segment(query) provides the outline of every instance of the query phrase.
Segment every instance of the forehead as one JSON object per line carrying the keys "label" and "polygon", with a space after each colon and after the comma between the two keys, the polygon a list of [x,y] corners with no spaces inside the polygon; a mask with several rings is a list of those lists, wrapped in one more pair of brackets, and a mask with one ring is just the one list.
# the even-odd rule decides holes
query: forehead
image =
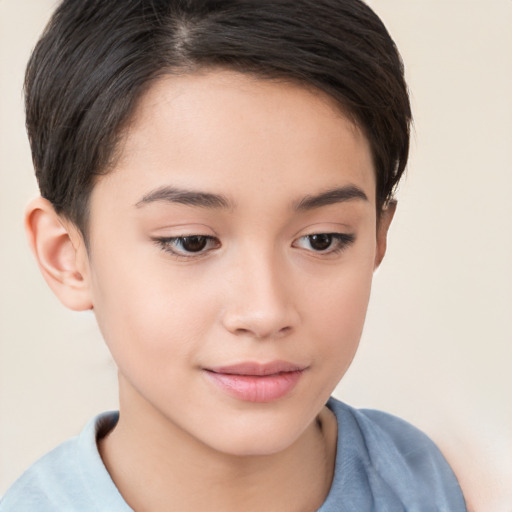
{"label": "forehead", "polygon": [[369,143],[357,125],[344,115],[335,101],[321,92],[287,82],[259,78],[228,71],[212,71],[199,74],[164,77],[155,82],[141,99],[121,141],[119,156],[113,171],[101,180],[115,182],[116,192],[131,192],[133,201],[157,186],[170,185],[238,195],[243,200],[244,195],[254,195],[259,187],[266,195],[286,192],[290,195],[303,196],[305,187],[324,189],[353,184],[363,188],[370,199],[374,202],[375,182]]}

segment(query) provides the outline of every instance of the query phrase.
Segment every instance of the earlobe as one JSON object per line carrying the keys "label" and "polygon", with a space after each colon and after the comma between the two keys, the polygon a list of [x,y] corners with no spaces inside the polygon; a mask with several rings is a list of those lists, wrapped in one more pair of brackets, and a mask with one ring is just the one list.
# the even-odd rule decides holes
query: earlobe
{"label": "earlobe", "polygon": [[42,197],[38,197],[29,203],[26,209],[25,220],[25,226],[29,244],[34,254],[42,274],[48,284],[60,301],[68,308],[76,311],[92,309],[92,303],[88,277],[88,259],[82,237],[78,230],[72,223],[64,221],[55,211],[51,203]]}
{"label": "earlobe", "polygon": [[387,247],[387,239],[388,231],[394,216],[396,209],[398,203],[394,200],[390,200],[381,212],[378,221],[376,235],[377,236],[376,253],[374,268],[375,271],[380,265],[385,255]]}

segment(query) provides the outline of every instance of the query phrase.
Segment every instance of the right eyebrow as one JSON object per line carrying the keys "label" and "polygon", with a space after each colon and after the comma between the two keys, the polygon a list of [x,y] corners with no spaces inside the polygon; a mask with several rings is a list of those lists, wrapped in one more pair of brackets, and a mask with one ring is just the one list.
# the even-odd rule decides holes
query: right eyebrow
{"label": "right eyebrow", "polygon": [[161,202],[174,203],[205,208],[216,209],[229,209],[233,208],[233,204],[229,199],[222,195],[167,186],[162,186],[144,195],[141,200],[137,202],[135,206],[139,208],[145,205],[156,202]]}
{"label": "right eyebrow", "polygon": [[305,197],[294,205],[294,208],[299,211],[305,211],[318,208],[325,206],[344,202],[354,200],[360,200],[368,202],[368,197],[362,189],[354,185],[345,186],[333,188],[316,195]]}

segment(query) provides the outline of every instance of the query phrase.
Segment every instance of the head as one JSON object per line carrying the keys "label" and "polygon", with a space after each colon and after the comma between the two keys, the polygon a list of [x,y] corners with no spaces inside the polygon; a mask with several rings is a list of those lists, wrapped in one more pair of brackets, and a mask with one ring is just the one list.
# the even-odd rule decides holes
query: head
{"label": "head", "polygon": [[219,1],[128,0],[122,3],[87,0],[82,2],[64,1],[57,10],[32,55],[26,74],[26,103],[27,125],[36,173],[42,196],[50,201],[57,212],[73,222],[86,238],[89,200],[96,179],[114,167],[123,134],[141,97],[163,75],[179,76],[213,68],[228,69],[264,79],[279,79],[321,91],[333,99],[343,113],[357,124],[369,141],[375,168],[377,205],[379,212],[390,199],[406,165],[409,145],[410,109],[401,60],[393,42],[379,18],[361,0],[335,0]]}
{"label": "head", "polygon": [[[197,1],[130,0],[120,3],[88,0],[61,3],[32,56],[26,78],[27,124],[41,196],[26,213],[29,236],[44,276],[61,301],[71,309],[93,309],[120,372],[121,404],[127,418],[158,417],[161,424],[172,425],[217,449],[242,454],[257,448],[264,454],[284,448],[307,428],[351,362],[361,335],[373,271],[384,256],[387,230],[393,214],[393,193],[407,162],[410,110],[400,57],[383,24],[360,0]],[[224,376],[241,365],[248,372],[262,372],[284,364],[287,380],[260,384],[248,392],[244,383]],[[226,425],[237,426],[238,437],[232,435]]]}

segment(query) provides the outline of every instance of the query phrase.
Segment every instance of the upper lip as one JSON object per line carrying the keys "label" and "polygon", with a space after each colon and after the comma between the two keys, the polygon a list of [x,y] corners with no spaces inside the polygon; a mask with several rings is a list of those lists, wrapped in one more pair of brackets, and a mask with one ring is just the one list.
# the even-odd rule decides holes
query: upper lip
{"label": "upper lip", "polygon": [[259,376],[275,375],[275,374],[291,372],[302,371],[306,369],[306,366],[283,361],[273,361],[268,363],[250,362],[246,362],[225,366],[221,366],[205,368],[205,370],[210,371],[215,373],[236,375]]}

